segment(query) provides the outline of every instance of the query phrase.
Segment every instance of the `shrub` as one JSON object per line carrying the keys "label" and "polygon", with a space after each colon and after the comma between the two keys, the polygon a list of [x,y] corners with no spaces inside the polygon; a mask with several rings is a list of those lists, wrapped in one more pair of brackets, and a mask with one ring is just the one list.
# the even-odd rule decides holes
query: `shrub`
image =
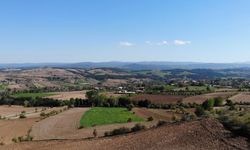
{"label": "shrub", "polygon": [[120,127],[122,128],[114,129],[114,130],[109,132],[105,132],[105,134],[103,135],[108,136],[112,136],[116,135],[125,134],[130,132],[130,129],[125,127]]}
{"label": "shrub", "polygon": [[158,120],[157,126],[161,126],[167,123],[165,122],[167,121],[164,121],[160,120],[159,122]]}
{"label": "shrub", "polygon": [[18,142],[17,138],[12,138],[12,142],[17,143]]}
{"label": "shrub", "polygon": [[131,131],[134,132],[138,131],[143,130],[146,128],[145,126],[140,124],[136,124],[132,129],[131,127]]}
{"label": "shrub", "polygon": [[77,128],[79,129],[83,129],[84,127],[85,126],[81,125]]}
{"label": "shrub", "polygon": [[131,111],[133,109],[134,105],[133,104],[129,104],[127,107],[128,111]]}
{"label": "shrub", "polygon": [[154,120],[152,116],[151,116],[146,119],[149,121],[153,121]]}
{"label": "shrub", "polygon": [[223,100],[221,97],[218,97],[214,99],[214,106],[223,106],[224,101]]}
{"label": "shrub", "polygon": [[23,113],[22,112],[19,116],[20,119],[22,119],[26,118],[26,115]]}
{"label": "shrub", "polygon": [[93,136],[96,137],[97,137],[97,130],[95,128],[93,131]]}
{"label": "shrub", "polygon": [[202,107],[206,110],[211,110],[214,106],[215,100],[214,99],[210,99],[208,100],[204,102],[203,101]]}
{"label": "shrub", "polygon": [[128,123],[132,122],[132,119],[130,118],[129,117],[127,121]]}
{"label": "shrub", "polygon": [[197,108],[196,106],[195,114],[199,117],[205,115],[205,111],[203,107],[198,106]]}

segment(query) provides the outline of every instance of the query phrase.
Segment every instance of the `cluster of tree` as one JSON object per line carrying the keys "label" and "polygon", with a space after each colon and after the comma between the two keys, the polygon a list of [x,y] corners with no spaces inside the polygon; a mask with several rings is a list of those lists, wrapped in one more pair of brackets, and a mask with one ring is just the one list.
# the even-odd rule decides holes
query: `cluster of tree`
{"label": "cluster of tree", "polygon": [[65,101],[57,100],[49,98],[44,98],[36,97],[38,98],[26,97],[17,97],[19,98],[11,97],[2,97],[0,100],[0,105],[21,105],[27,107],[36,107],[40,106],[51,107],[57,107],[61,106],[70,105],[70,101]]}
{"label": "cluster of tree", "polygon": [[204,102],[203,102],[201,106],[197,106],[196,109],[195,114],[198,116],[203,116],[205,114],[205,110],[208,110],[209,111],[213,109],[213,107],[223,106],[224,105],[224,101],[223,98],[219,97],[215,97],[217,98],[212,98],[207,100]]}

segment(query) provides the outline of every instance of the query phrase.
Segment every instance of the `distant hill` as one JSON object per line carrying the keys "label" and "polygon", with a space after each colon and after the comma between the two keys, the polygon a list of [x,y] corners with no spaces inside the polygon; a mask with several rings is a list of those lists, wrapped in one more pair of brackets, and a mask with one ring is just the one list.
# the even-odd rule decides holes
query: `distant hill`
{"label": "distant hill", "polygon": [[250,68],[250,63],[205,63],[185,62],[80,62],[78,63],[33,63],[13,64],[0,64],[0,69],[4,69],[9,68],[13,69],[14,68],[27,68],[46,67],[50,67],[69,68],[86,68],[84,69],[91,68],[118,68],[132,70],[156,70],[177,69],[221,69]]}

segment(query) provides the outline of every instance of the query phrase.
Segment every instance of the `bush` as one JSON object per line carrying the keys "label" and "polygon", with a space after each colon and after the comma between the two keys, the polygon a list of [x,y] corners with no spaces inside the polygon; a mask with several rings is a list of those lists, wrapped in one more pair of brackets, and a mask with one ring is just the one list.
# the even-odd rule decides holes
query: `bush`
{"label": "bush", "polygon": [[203,107],[198,106],[197,108],[196,106],[195,114],[199,117],[205,115],[205,111]]}
{"label": "bush", "polygon": [[128,111],[131,111],[133,109],[134,105],[133,104],[129,104],[127,107]]}
{"label": "bush", "polygon": [[167,121],[164,121],[160,120],[159,122],[158,120],[157,126],[161,126],[167,123],[165,122]]}
{"label": "bush", "polygon": [[130,132],[130,129],[129,128],[121,127],[123,128],[114,129],[113,131],[109,132],[105,132],[105,134],[103,135],[107,136],[111,136],[125,134]]}
{"label": "bush", "polygon": [[132,122],[132,119],[130,118],[129,117],[127,121],[128,123]]}
{"label": "bush", "polygon": [[152,116],[151,116],[146,119],[149,121],[153,121],[154,120]]}
{"label": "bush", "polygon": [[205,110],[209,110],[213,109],[215,101],[214,99],[210,99],[208,100],[204,102],[203,102],[202,106]]}
{"label": "bush", "polygon": [[97,130],[95,128],[93,131],[93,136],[96,137],[97,137]]}
{"label": "bush", "polygon": [[131,131],[134,132],[138,131],[143,130],[146,128],[145,126],[140,124],[136,124],[132,129],[131,127]]}
{"label": "bush", "polygon": [[218,97],[214,99],[214,106],[223,106],[224,102],[222,98],[220,97]]}
{"label": "bush", "polygon": [[20,119],[22,119],[26,118],[26,115],[23,113],[22,112],[19,116]]}

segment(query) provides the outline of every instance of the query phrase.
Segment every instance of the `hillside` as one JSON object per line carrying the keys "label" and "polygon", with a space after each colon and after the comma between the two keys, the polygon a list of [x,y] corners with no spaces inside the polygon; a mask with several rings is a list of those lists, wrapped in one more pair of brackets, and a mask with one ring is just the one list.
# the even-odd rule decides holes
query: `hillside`
{"label": "hillside", "polygon": [[97,150],[112,149],[157,149],[161,150],[163,149],[170,150],[174,149],[178,150],[195,149],[211,149],[215,150],[230,149],[241,149],[239,150],[249,149],[248,144],[246,139],[242,137],[236,137],[232,136],[231,132],[225,130],[223,126],[216,120],[212,119],[204,119],[197,121],[186,122],[179,124],[167,125],[157,128],[151,130],[143,131],[137,133],[114,137],[108,138],[104,138],[89,140],[69,140],[65,141],[61,140],[55,141],[46,141],[30,142],[0,147],[0,149],[9,150],[21,150],[36,149],[40,150],[59,149],[93,149]]}

